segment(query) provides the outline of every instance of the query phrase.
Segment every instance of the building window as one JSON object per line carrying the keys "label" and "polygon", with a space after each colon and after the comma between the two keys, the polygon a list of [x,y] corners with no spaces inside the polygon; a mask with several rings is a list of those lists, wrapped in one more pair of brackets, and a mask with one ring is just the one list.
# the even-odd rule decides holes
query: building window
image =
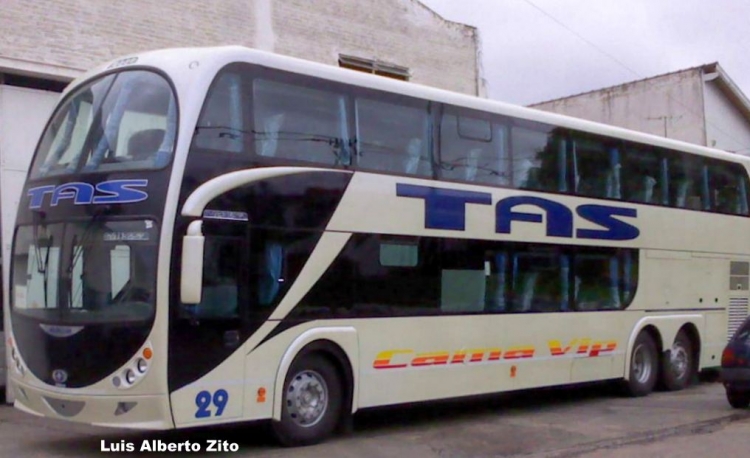
{"label": "building window", "polygon": [[408,81],[410,77],[408,68],[389,63],[371,60],[352,56],[339,55],[339,65],[340,67],[388,77],[404,81]]}

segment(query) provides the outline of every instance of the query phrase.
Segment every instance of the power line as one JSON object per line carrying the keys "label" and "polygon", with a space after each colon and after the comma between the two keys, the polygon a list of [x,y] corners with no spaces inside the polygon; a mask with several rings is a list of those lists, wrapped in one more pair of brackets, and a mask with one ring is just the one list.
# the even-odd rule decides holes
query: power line
{"label": "power line", "polygon": [[597,45],[565,24],[540,7],[529,0],[523,0],[528,4],[540,12],[566,30],[571,33],[584,42],[615,62],[627,71],[640,79],[644,78],[639,73],[632,69],[613,55]]}
{"label": "power line", "polygon": [[[638,78],[647,84],[654,84],[636,71],[631,68],[612,54],[597,45],[593,42],[569,27],[564,23],[534,3],[530,0],[522,0],[567,31],[575,36],[579,39],[616,63],[624,69]],[[689,113],[701,120],[704,120],[704,114],[697,112],[685,104],[680,100],[667,93],[667,97],[685,109]],[[724,135],[739,145],[743,143],[735,137],[706,119],[705,122]],[[750,145],[746,147],[726,151],[736,152],[750,150]]]}

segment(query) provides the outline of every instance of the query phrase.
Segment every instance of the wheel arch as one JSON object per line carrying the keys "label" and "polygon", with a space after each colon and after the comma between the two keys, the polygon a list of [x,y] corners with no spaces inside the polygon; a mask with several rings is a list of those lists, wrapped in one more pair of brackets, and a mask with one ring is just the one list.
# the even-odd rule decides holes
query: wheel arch
{"label": "wheel arch", "polygon": [[295,339],[286,351],[277,370],[274,386],[272,420],[281,421],[282,403],[284,382],[291,366],[296,359],[311,354],[321,354],[333,364],[343,381],[344,399],[342,400],[345,410],[347,405],[351,407],[348,413],[353,413],[357,411],[358,387],[358,357],[359,353],[357,331],[352,327],[332,327],[328,328],[314,328],[306,331]]}
{"label": "wheel arch", "polygon": [[653,339],[660,357],[670,348],[680,330],[686,329],[691,338],[699,338],[695,340],[698,353],[700,350],[700,335],[698,329],[702,328],[704,320],[703,315],[689,315],[661,316],[647,316],[638,321],[631,331],[628,341],[626,353],[624,362],[625,366],[623,371],[625,380],[629,380],[630,376],[629,368],[635,341],[641,332],[647,332]]}

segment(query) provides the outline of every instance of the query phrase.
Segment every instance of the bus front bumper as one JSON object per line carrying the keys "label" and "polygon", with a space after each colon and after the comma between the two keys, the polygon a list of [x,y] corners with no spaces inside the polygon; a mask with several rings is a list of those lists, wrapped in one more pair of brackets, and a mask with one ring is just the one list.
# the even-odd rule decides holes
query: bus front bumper
{"label": "bus front bumper", "polygon": [[19,410],[34,415],[100,426],[109,427],[155,430],[172,429],[173,425],[166,395],[146,396],[89,395],[85,396],[67,395],[43,390],[14,382],[12,383],[15,397],[14,407]]}

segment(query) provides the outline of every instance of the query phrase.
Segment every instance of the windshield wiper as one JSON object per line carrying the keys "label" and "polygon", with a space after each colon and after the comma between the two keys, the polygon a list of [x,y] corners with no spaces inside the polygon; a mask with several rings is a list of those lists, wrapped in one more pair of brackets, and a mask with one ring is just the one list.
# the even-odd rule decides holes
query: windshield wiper
{"label": "windshield wiper", "polygon": [[[50,253],[54,238],[52,235],[46,237],[47,243],[45,248],[46,252],[42,256],[42,248],[40,245],[41,239],[39,236],[39,229],[40,223],[35,223],[33,226],[33,240],[36,263],[36,268],[38,273],[42,274],[43,278],[44,298],[44,308],[48,308],[48,278]],[[42,225],[41,227],[46,231],[46,225]]]}
{"label": "windshield wiper", "polygon": [[86,225],[79,240],[77,234],[74,234],[71,243],[71,255],[70,260],[65,270],[64,280],[66,284],[68,300],[69,308],[73,302],[72,273],[77,263],[84,253],[93,243],[93,236],[96,224],[101,216],[108,212],[108,207],[103,207],[96,210]]}

